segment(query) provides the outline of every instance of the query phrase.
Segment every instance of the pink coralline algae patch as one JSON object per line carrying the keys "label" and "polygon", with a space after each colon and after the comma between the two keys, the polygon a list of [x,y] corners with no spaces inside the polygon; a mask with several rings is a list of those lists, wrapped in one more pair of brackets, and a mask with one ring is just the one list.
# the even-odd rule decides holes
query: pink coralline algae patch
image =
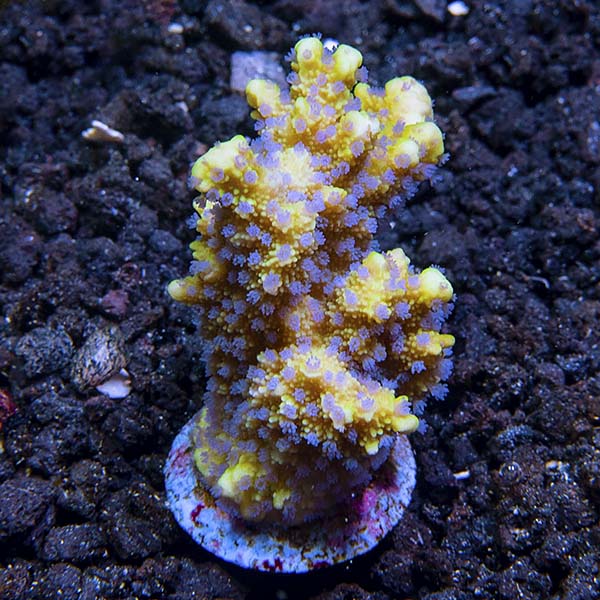
{"label": "pink coralline algae patch", "polygon": [[363,495],[361,496],[361,500],[359,512],[362,516],[370,513],[376,505],[377,501],[377,497],[375,494],[374,490],[367,489]]}
{"label": "pink coralline algae patch", "polygon": [[283,563],[279,558],[275,558],[272,562],[267,560],[263,560],[262,566],[264,571],[277,572],[282,572],[283,568]]}
{"label": "pink coralline algae patch", "polygon": [[172,466],[174,471],[180,473],[184,473],[187,467],[188,458],[184,450],[180,450],[173,458]]}
{"label": "pink coralline algae patch", "polygon": [[199,502],[195,508],[194,508],[190,514],[191,519],[194,524],[198,525],[198,517],[201,511],[205,508],[204,504],[200,503]]}

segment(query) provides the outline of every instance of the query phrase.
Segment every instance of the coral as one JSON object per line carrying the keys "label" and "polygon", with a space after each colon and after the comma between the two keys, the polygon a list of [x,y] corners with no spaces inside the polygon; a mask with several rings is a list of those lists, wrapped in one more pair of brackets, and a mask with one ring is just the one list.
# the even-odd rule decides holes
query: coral
{"label": "coral", "polygon": [[173,299],[194,306],[201,316],[201,332],[208,382],[204,405],[191,434],[199,477],[222,509],[250,521],[293,525],[326,515],[367,485],[387,459],[397,435],[415,431],[419,420],[411,411],[429,395],[442,398],[451,366],[449,355],[455,338],[440,331],[454,295],[450,284],[438,269],[414,270],[402,249],[379,253],[374,236],[381,221],[391,219],[422,180],[431,178],[444,152],[442,134],[433,121],[431,101],[424,87],[411,77],[394,78],[381,89],[356,80],[366,78],[359,51],[343,44],[330,53],[316,37],[299,40],[292,54],[288,91],[264,79],[249,82],[246,93],[259,136],[251,141],[239,135],[210,149],[193,165],[192,178],[200,196],[195,202],[197,239],[191,244],[193,259],[189,275],[168,285]]}

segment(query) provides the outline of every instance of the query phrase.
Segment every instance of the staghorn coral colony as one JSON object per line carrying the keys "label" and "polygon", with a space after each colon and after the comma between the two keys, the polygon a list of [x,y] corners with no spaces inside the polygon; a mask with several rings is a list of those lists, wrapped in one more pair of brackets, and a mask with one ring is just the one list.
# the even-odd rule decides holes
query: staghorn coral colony
{"label": "staghorn coral colony", "polygon": [[316,37],[301,39],[292,52],[288,90],[262,79],[249,82],[246,93],[259,136],[251,141],[239,135],[210,149],[193,165],[192,176],[200,196],[195,202],[197,239],[191,244],[193,256],[189,275],[168,285],[173,299],[194,306],[200,315],[208,384],[203,407],[187,430],[195,473],[205,497],[213,499],[215,513],[269,528],[310,527],[347,508],[348,500],[361,495],[388,461],[397,438],[418,428],[418,418],[410,411],[428,395],[440,398],[445,394],[453,336],[440,332],[453,296],[451,285],[437,268],[415,271],[402,249],[379,253],[374,236],[381,220],[389,220],[421,181],[431,178],[444,153],[442,134],[433,121],[432,105],[426,89],[411,77],[394,78],[381,89],[365,84],[361,53],[345,44],[330,53]]}

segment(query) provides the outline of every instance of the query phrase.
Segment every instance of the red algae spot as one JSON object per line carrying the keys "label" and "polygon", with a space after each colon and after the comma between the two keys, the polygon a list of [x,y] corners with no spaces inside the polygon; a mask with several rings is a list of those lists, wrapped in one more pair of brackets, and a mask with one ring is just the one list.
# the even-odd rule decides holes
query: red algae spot
{"label": "red algae spot", "polygon": [[269,560],[264,560],[262,564],[265,571],[275,572],[279,572],[283,570],[283,563],[279,557],[275,557],[272,564]]}
{"label": "red algae spot", "polygon": [[0,430],[1,432],[4,423],[10,416],[16,413],[17,409],[16,404],[13,402],[12,397],[8,391],[0,388]]}
{"label": "red algae spot", "polygon": [[200,503],[198,503],[195,508],[191,511],[190,515],[191,519],[194,523],[194,524],[198,525],[198,517],[201,511],[205,508],[204,504]]}

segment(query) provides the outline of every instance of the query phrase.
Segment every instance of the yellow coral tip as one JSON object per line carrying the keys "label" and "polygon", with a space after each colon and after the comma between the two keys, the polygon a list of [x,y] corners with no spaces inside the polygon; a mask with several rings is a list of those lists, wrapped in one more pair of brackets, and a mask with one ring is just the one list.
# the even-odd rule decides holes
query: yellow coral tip
{"label": "yellow coral tip", "polygon": [[376,454],[379,448],[379,441],[377,440],[372,440],[368,442],[367,442],[364,447],[367,454],[372,456],[372,455]]}
{"label": "yellow coral tip", "polygon": [[261,79],[253,79],[246,85],[246,95],[249,105],[255,108],[259,108],[264,103],[273,103],[278,99],[280,91],[279,86],[273,82]]}
{"label": "yellow coral tip", "polygon": [[394,425],[394,429],[397,433],[406,434],[414,432],[418,428],[419,420],[416,416],[411,414],[407,414],[395,418],[393,423]]}
{"label": "yellow coral tip", "polygon": [[425,148],[425,155],[421,157],[422,162],[436,163],[444,151],[443,137],[439,128],[431,120],[426,122],[418,123],[411,125],[406,128],[406,134],[419,143]]}
{"label": "yellow coral tip", "polygon": [[342,44],[336,50],[333,56],[334,62],[334,72],[336,76],[343,80],[354,79],[356,71],[362,64],[362,54],[355,48]]}
{"label": "yellow coral tip", "polygon": [[405,252],[400,248],[396,248],[386,253],[393,261],[397,265],[399,269],[403,270],[409,267],[410,261]]}
{"label": "yellow coral tip", "polygon": [[412,77],[408,76],[401,77],[397,77],[390,80],[385,84],[385,89],[386,95],[393,97],[409,93],[420,101],[431,105],[431,100],[426,88]]}
{"label": "yellow coral tip", "polygon": [[452,297],[453,291],[451,284],[437,268],[430,267],[424,270],[423,270],[419,277],[420,283],[420,288],[424,299],[431,301],[435,299],[439,299],[445,302],[449,301]]}
{"label": "yellow coral tip", "polygon": [[167,291],[172,298],[177,301],[182,301],[185,299],[186,295],[185,287],[182,280],[174,280],[169,283],[167,287]]}
{"label": "yellow coral tip", "polygon": [[380,253],[376,252],[371,252],[364,260],[364,266],[366,266],[372,276],[378,278],[382,277],[386,272],[386,262],[384,257]]}
{"label": "yellow coral tip", "polygon": [[211,173],[218,169],[224,173],[236,170],[235,159],[239,154],[241,149],[247,146],[246,138],[241,135],[237,135],[230,139],[212,148],[196,161],[192,168],[192,176],[200,182],[197,187],[200,191],[205,191],[206,184],[211,185],[210,180]]}
{"label": "yellow coral tip", "polygon": [[296,59],[298,63],[307,63],[316,60],[320,60],[323,50],[323,46],[320,40],[315,37],[310,37],[299,40],[295,46]]}
{"label": "yellow coral tip", "polygon": [[274,492],[273,495],[273,505],[275,509],[281,510],[285,502],[291,495],[291,491],[288,489],[282,489]]}

